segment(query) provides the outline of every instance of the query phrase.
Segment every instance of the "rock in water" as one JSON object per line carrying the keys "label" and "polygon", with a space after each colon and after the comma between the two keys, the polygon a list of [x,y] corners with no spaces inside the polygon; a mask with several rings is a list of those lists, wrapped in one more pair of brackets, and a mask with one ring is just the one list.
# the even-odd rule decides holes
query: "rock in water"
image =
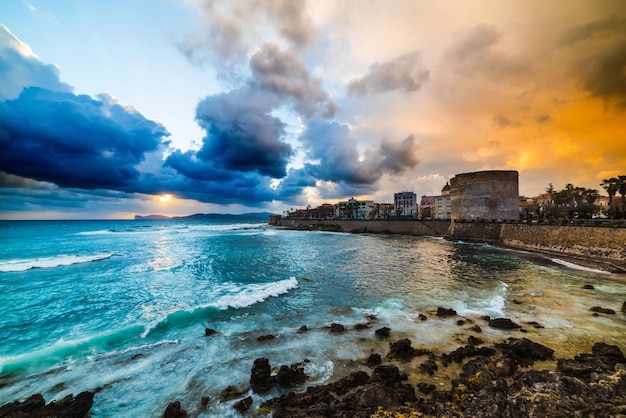
{"label": "rock in water", "polygon": [[183,418],[188,417],[188,413],[182,408],[180,401],[177,401],[170,403],[166,409],[163,415],[163,418]]}
{"label": "rock in water", "polygon": [[457,315],[457,312],[453,309],[446,308],[442,307],[438,307],[437,310],[437,316],[442,317],[454,316]]}
{"label": "rock in water", "polygon": [[64,417],[79,418],[86,417],[93,404],[94,393],[90,392],[82,392],[74,398],[71,394],[59,401],[53,401],[46,405],[43,396],[39,394],[32,396],[23,402],[16,401],[11,403],[6,404],[0,407],[0,417]]}
{"label": "rock in water", "polygon": [[376,330],[375,333],[377,336],[381,337],[386,338],[390,336],[390,328],[386,327],[382,327],[382,328]]}
{"label": "rock in water", "polygon": [[507,318],[495,318],[489,320],[489,326],[493,328],[502,329],[514,329],[521,328],[521,326],[515,323],[511,320]]}
{"label": "rock in water", "polygon": [[259,358],[255,360],[255,361],[251,371],[250,384],[252,390],[257,393],[264,393],[268,391],[270,387],[272,381],[271,376],[271,368],[268,359],[264,358]]}

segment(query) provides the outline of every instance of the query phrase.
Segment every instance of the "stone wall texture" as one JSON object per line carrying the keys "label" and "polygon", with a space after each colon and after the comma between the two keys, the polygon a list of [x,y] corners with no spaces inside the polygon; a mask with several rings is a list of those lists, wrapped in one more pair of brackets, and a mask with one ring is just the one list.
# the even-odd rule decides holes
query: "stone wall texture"
{"label": "stone wall texture", "polygon": [[458,174],[450,180],[451,211],[453,220],[484,220],[515,221],[519,220],[519,211],[518,204],[519,198],[518,171],[507,171],[493,170]]}
{"label": "stone wall texture", "polygon": [[422,236],[442,236],[447,233],[450,225],[450,221],[439,221],[395,220],[391,221],[383,220],[307,220],[279,218],[273,220],[277,226],[306,229],[324,229],[335,230],[343,232],[358,232],[379,233],[400,234]]}
{"label": "stone wall texture", "polygon": [[449,237],[454,239],[492,243],[522,249],[613,260],[622,262],[626,261],[626,228],[567,226],[506,223],[508,224],[469,222],[465,223],[455,222],[450,228]]}

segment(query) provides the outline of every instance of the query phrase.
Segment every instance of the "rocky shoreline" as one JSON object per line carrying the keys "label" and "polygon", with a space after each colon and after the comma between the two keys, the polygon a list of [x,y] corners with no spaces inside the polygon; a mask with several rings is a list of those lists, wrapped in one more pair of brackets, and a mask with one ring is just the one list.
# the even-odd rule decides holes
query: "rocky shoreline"
{"label": "rocky shoreline", "polygon": [[[555,358],[553,349],[524,337],[526,326],[541,329],[541,324],[529,323],[522,326],[506,318],[483,317],[468,320],[476,325],[466,329],[466,343],[451,351],[439,352],[413,346],[415,342],[395,335],[394,330],[384,326],[374,330],[375,317],[351,330],[336,322],[327,328],[329,334],[364,331],[380,343],[381,352],[373,352],[366,358],[357,360],[329,383],[319,386],[308,386],[304,366],[308,360],[296,364],[273,367],[267,358],[258,358],[251,366],[249,386],[244,389],[229,385],[220,392],[218,399],[201,398],[193,410],[186,411],[179,401],[171,402],[163,412],[163,418],[182,418],[202,415],[210,404],[221,403],[246,416],[271,416],[276,418],[317,417],[481,417],[578,416],[601,417],[626,416],[626,359],[619,346],[596,342],[590,349],[571,358]],[[88,417],[96,390],[46,404],[42,395],[34,395],[26,400],[9,403],[0,407],[0,417]],[[482,326],[502,330],[502,340],[485,343],[481,338]],[[458,320],[456,325],[469,319],[458,317],[453,309],[438,307],[433,316]],[[594,309],[593,315],[617,313],[606,308]],[[204,337],[210,338],[216,333],[208,328]],[[273,339],[271,335],[265,335],[260,342]],[[626,301],[619,314],[626,315]],[[298,332],[310,332],[304,325]],[[429,320],[424,314],[420,320]]]}
{"label": "rocky shoreline", "polygon": [[[226,390],[233,397],[221,399],[243,414],[249,416],[271,416],[275,418],[318,417],[477,417],[582,416],[601,417],[626,416],[626,359],[618,346],[599,342],[592,345],[590,353],[581,353],[571,358],[555,358],[553,349],[523,337],[509,337],[492,344],[486,344],[480,339],[481,328],[477,325],[470,329],[466,344],[450,352],[440,353],[413,347],[413,342],[406,338],[393,340],[391,328],[383,327],[374,331],[372,338],[387,339],[389,348],[386,353],[372,353],[368,358],[355,361],[352,372],[325,385],[305,387],[306,377],[300,363],[274,369],[267,358],[259,358],[252,365],[248,389],[238,391],[231,387]],[[502,329],[506,333],[524,333],[524,328],[507,318],[482,317],[488,327]],[[186,412],[178,402],[173,402],[165,412],[163,418],[194,417],[202,411]],[[456,317],[455,310],[438,307],[436,317]],[[349,332],[340,323],[329,326],[329,333]],[[278,389],[282,395],[264,401],[259,400],[273,389]],[[540,329],[541,324],[527,324]]]}

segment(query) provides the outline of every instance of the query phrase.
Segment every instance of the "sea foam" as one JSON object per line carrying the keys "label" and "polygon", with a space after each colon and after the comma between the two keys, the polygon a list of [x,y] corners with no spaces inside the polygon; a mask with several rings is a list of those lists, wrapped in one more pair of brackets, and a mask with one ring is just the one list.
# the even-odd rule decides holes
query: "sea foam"
{"label": "sea foam", "polygon": [[103,254],[85,255],[60,255],[52,257],[44,257],[24,259],[16,259],[0,261],[0,272],[13,272],[24,271],[36,268],[51,268],[61,266],[65,266],[82,263],[97,261],[109,258],[113,256],[113,253],[101,253]]}

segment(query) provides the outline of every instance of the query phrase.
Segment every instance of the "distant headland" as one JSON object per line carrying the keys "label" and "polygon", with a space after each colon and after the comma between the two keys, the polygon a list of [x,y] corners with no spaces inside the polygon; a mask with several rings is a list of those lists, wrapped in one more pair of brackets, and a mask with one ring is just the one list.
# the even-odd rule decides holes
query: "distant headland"
{"label": "distant headland", "polygon": [[235,217],[242,218],[246,218],[261,219],[265,220],[273,214],[268,212],[252,212],[254,213],[236,214],[229,214],[207,213],[209,214],[200,213],[184,216],[169,216],[157,214],[145,215],[135,215],[134,220],[166,220],[189,219],[208,219],[231,218]]}

